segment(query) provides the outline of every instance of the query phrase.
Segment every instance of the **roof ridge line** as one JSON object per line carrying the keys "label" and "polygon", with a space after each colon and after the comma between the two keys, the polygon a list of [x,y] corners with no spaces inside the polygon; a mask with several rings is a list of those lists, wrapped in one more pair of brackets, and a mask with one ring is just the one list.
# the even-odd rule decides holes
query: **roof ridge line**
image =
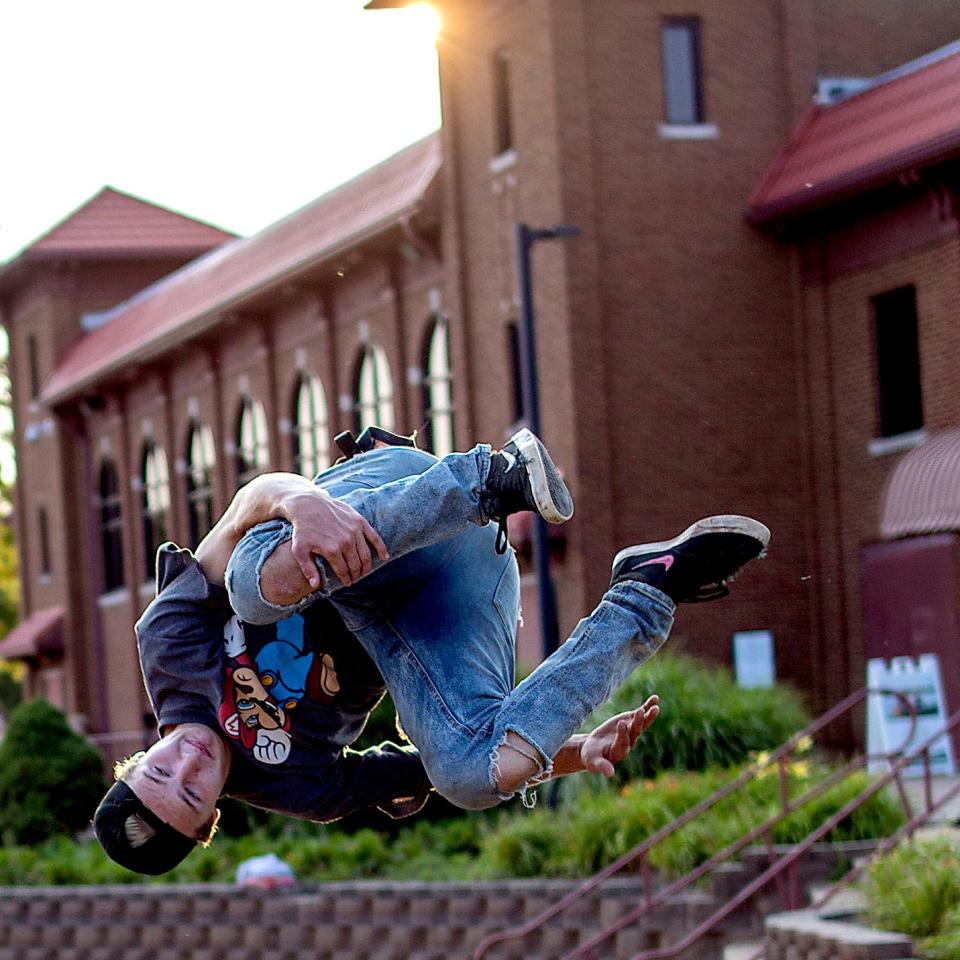
{"label": "roof ridge line", "polygon": [[960,53],[960,40],[956,40],[927,53],[867,79],[867,85],[862,88],[840,97],[829,103],[822,105],[825,109],[829,109],[868,93],[880,87],[927,68]]}
{"label": "roof ridge line", "polygon": [[405,153],[424,146],[428,141],[439,140],[440,128],[437,129],[415,141],[404,146],[370,166],[358,171],[347,179],[331,187],[319,195],[251,234],[243,239],[251,239],[265,232],[281,225],[301,214],[308,209],[329,199],[342,190],[346,189],[358,181],[365,178],[384,166],[394,161]]}
{"label": "roof ridge line", "polygon": [[427,136],[406,146],[373,165],[363,170],[300,207],[249,235],[239,235],[189,261],[178,268],[153,282],[103,313],[107,322],[137,303],[150,298],[162,289],[179,280],[183,275],[207,268],[213,263],[232,253],[239,246],[246,244],[280,226],[343,189],[364,178],[375,170],[398,157],[405,152],[423,144],[427,140],[438,136],[437,130]]}
{"label": "roof ridge line", "polygon": [[[80,381],[77,373],[51,391],[57,377],[93,341],[89,338],[106,335],[114,323],[140,305],[164,294],[165,290],[198,275],[203,283],[202,272],[217,269],[221,262],[243,253],[248,246],[268,243],[272,232],[292,218],[310,216],[313,210],[333,201],[338,192],[345,189],[357,189],[368,177],[376,181],[375,171],[391,162],[401,171],[423,168],[411,183],[413,195],[397,207],[397,197],[390,201],[391,210],[378,213],[375,219],[365,224],[354,224],[353,232],[342,235],[343,223],[321,248],[308,251],[293,250],[297,258],[284,260],[272,277],[266,281],[262,278],[252,285],[250,279],[238,281],[228,293],[220,290],[214,302],[193,303],[176,324],[181,328],[185,317],[192,323],[233,308],[236,303],[253,294],[266,282],[279,282],[303,269],[311,260],[328,258],[346,245],[354,245],[382,229],[398,216],[409,216],[415,212],[440,168],[439,135],[435,132],[388,157],[296,211],[248,236],[229,240],[140,290],[105,313],[106,321],[88,336],[77,341],[58,365],[42,394],[43,402],[57,403],[67,389],[74,389]],[[119,351],[107,351],[110,359],[98,361],[97,369],[102,373],[112,368],[133,350],[143,348],[139,340],[121,345]],[[168,332],[153,335],[149,342],[155,344],[168,336]],[[413,153],[416,163],[404,158],[419,147],[420,153]]]}

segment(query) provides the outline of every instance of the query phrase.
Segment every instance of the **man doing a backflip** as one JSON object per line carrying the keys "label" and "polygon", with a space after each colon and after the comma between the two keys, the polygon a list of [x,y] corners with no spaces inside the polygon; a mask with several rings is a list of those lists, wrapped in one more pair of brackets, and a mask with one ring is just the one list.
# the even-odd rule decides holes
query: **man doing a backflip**
{"label": "man doing a backflip", "polygon": [[[519,612],[519,580],[515,558],[502,541],[507,516],[532,509],[551,522],[565,522],[573,513],[572,499],[542,442],[523,429],[499,452],[484,445],[439,459],[413,448],[388,446],[362,453],[309,481],[292,475],[267,475],[245,486],[194,555],[166,544],[158,555],[158,594],[136,626],[141,664],[162,737],[145,753],[127,761],[94,817],[98,836],[109,855],[128,868],[149,874],[167,871],[212,834],[218,796],[227,794],[273,811],[326,821],[367,805],[400,817],[420,809],[431,786],[458,806],[477,810],[518,794],[531,803],[529,789],[549,777],[588,770],[608,775],[659,713],[656,697],[582,735],[575,731],[667,638],[677,604],[725,596],[727,579],[765,550],[770,533],[762,523],[739,515],[700,519],[673,539],[625,548],[613,560],[609,590],[566,642],[516,687],[514,649]],[[393,698],[400,724],[413,746],[383,745],[359,753],[349,749],[386,684]]]}

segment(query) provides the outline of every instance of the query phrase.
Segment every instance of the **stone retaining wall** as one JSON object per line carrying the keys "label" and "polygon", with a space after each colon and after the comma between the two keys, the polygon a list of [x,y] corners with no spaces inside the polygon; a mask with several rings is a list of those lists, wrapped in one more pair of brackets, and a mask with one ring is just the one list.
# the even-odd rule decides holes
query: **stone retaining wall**
{"label": "stone retaining wall", "polygon": [[794,911],[769,917],[766,921],[765,960],[910,960],[915,957],[911,937],[866,927],[850,922],[825,919],[812,911]]}
{"label": "stone retaining wall", "polygon": [[[367,960],[468,960],[481,937],[530,918],[577,885],[560,881],[513,881],[469,885],[364,882],[307,886],[272,891],[246,890],[224,885],[76,887],[0,889],[0,960]],[[554,960],[637,905],[641,897],[638,882],[630,879],[609,883],[529,939],[490,952],[490,960]],[[612,960],[625,960],[643,949],[667,945],[710,913],[714,901],[707,895],[694,894],[673,900],[642,926],[625,928],[599,955]],[[722,940],[708,939],[684,954],[682,960],[721,960]]]}

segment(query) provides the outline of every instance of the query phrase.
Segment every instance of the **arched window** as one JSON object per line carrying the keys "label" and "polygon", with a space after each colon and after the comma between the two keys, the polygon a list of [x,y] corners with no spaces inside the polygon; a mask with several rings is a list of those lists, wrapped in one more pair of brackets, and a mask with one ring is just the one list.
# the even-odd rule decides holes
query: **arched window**
{"label": "arched window", "polygon": [[424,371],[423,386],[423,396],[425,428],[422,432],[424,446],[438,456],[444,456],[454,451],[454,426],[452,380],[449,352],[448,325],[445,317],[438,315],[428,330],[424,345],[422,366]]}
{"label": "arched window", "polygon": [[389,430],[394,430],[393,386],[386,354],[382,347],[368,344],[364,349],[357,366],[356,387],[355,425],[358,432],[371,425],[377,425]]}
{"label": "arched window", "polygon": [[101,466],[98,483],[104,575],[104,591],[108,592],[124,586],[124,565],[122,535],[122,519],[120,490],[117,470],[112,460],[105,459]]}
{"label": "arched window", "polygon": [[212,479],[216,458],[213,434],[209,427],[195,420],[190,427],[187,443],[187,470],[186,477],[189,518],[189,532],[191,544],[194,548],[213,526],[213,496]]}
{"label": "arched window", "polygon": [[151,443],[144,448],[142,463],[142,497],[143,535],[145,570],[146,579],[152,579],[155,573],[155,562],[157,549],[167,538],[167,516],[170,506],[170,490],[169,475],[166,454],[162,448]]}
{"label": "arched window", "polygon": [[237,427],[237,448],[236,461],[238,486],[246,483],[269,468],[270,459],[267,420],[263,404],[249,397],[243,401]]}
{"label": "arched window", "polygon": [[318,376],[303,374],[298,381],[293,400],[292,422],[294,426],[292,436],[294,460],[297,472],[311,478],[329,466],[329,428],[327,407],[322,382]]}

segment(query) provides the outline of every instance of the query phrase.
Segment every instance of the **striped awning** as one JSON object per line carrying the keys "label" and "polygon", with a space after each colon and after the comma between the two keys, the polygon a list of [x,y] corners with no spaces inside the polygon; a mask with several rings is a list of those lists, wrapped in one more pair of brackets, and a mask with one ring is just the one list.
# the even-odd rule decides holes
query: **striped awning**
{"label": "striped awning", "polygon": [[960,530],[960,429],[949,429],[934,434],[921,445],[905,454],[889,477],[883,498],[881,516],[881,535],[887,539],[938,532]]}

